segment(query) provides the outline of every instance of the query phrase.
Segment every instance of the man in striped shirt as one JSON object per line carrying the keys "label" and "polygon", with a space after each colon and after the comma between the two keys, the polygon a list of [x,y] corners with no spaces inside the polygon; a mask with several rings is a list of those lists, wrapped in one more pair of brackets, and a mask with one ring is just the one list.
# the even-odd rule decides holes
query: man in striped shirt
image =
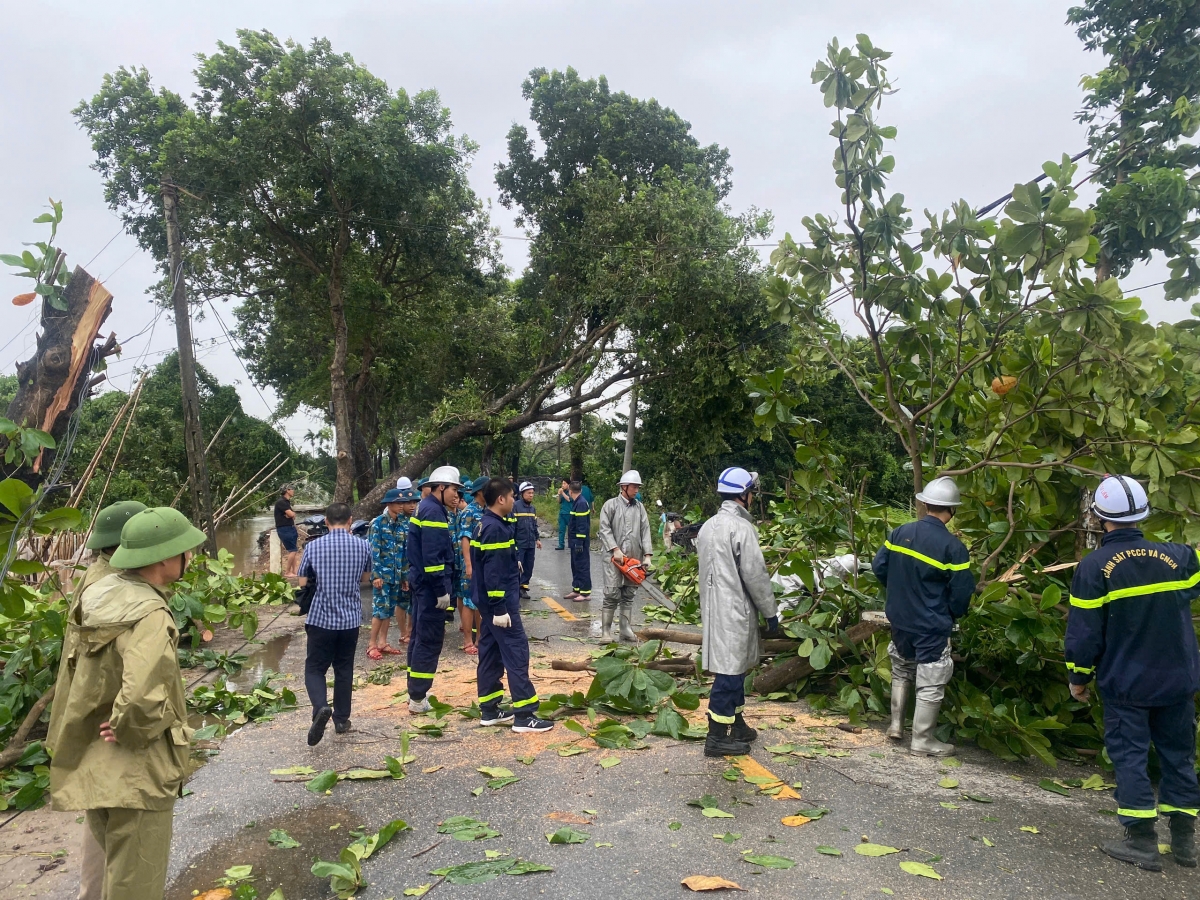
{"label": "man in striped shirt", "polygon": [[[309,578],[316,578],[316,591],[306,620],[307,652],[305,667],[305,684],[313,710],[313,721],[308,734],[308,745],[313,746],[320,742],[330,717],[334,719],[336,733],[343,734],[351,729],[350,720],[354,657],[363,615],[361,589],[363,576],[372,570],[372,557],[369,543],[351,534],[351,509],[346,503],[332,503],[325,512],[329,533],[306,544],[298,574],[303,586]],[[326,679],[331,665],[334,672],[333,708],[329,708]]]}

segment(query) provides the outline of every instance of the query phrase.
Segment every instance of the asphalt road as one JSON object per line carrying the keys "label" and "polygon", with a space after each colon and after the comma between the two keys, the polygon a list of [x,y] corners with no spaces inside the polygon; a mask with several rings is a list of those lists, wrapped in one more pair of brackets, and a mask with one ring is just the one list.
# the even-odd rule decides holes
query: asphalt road
{"label": "asphalt road", "polygon": [[[450,713],[442,738],[415,738],[406,778],[339,782],[329,794],[316,795],[270,770],[303,765],[316,769],[381,768],[385,754],[399,756],[399,734],[414,724],[403,702],[403,676],[388,685],[365,685],[355,692],[354,732],[306,747],[307,707],[237,732],[223,742],[220,753],[197,773],[176,810],[169,897],[178,900],[212,888],[229,866],[251,865],[261,899],[280,886],[287,900],[331,897],[328,882],[309,873],[314,859],[334,860],[359,826],[371,832],[395,817],[411,826],[363,864],[366,900],[403,897],[405,890],[432,883],[431,896],[474,898],[656,898],[688,895],[679,881],[694,874],[722,876],[761,897],[1080,898],[1194,898],[1200,896],[1200,875],[1167,862],[1164,874],[1145,873],[1112,861],[1095,849],[1097,841],[1117,834],[1115,819],[1099,812],[1116,806],[1109,792],[1072,790],[1067,798],[1038,788],[1041,777],[1086,778],[1091,768],[1049,770],[1037,764],[1006,764],[975,748],[961,748],[958,767],[910,757],[883,738],[881,723],[859,735],[838,731],[836,717],[821,717],[802,704],[752,703],[747,712],[763,731],[753,758],[787,783],[800,782],[801,800],[774,800],[743,780],[727,781],[728,761],[704,759],[700,744],[650,737],[644,750],[608,751],[581,740],[588,752],[562,757],[558,746],[579,737],[560,726],[546,736],[477,729],[473,721]],[[540,551],[526,625],[534,641],[534,678],[542,696],[587,686],[588,676],[549,670],[550,658],[586,656],[590,612],[600,613],[600,558],[593,558],[597,592],[591,604],[560,603],[566,618],[539,597],[560,598],[570,584],[566,552]],[[473,886],[440,882],[431,870],[483,858],[490,850],[553,866],[554,872],[509,876]],[[459,632],[450,631],[433,693],[460,707],[474,697],[473,660],[461,652]],[[485,820],[501,837],[462,843],[435,832],[438,823],[457,814]],[[503,766],[521,779],[498,790],[487,789],[478,766]],[[589,837],[582,844],[550,845],[545,836],[570,821]],[[302,670],[302,635],[282,652],[278,666],[293,676]],[[732,818],[708,818],[686,802],[709,793]],[[800,827],[785,827],[780,819],[818,806],[830,812]],[[854,853],[864,839],[902,851],[875,859]],[[775,855],[795,862],[788,870],[747,863],[744,855]],[[942,881],[911,875],[900,868],[902,861],[929,862]],[[272,829],[285,829],[302,846],[282,851],[267,842]],[[764,750],[788,742],[811,758]],[[363,671],[378,665],[365,659],[365,631],[358,661]],[[621,763],[605,768],[599,761],[615,755]],[[938,786],[945,777],[959,781],[955,788]],[[966,792],[993,802],[964,799]]]}

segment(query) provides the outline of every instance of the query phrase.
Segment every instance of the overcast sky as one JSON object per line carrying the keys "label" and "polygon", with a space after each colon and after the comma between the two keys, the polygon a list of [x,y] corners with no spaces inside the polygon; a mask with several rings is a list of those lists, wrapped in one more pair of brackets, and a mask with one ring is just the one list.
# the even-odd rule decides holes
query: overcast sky
{"label": "overcast sky", "polygon": [[[530,0],[386,2],[185,2],[45,2],[0,0],[0,178],[0,252],[18,252],[22,241],[43,239],[42,227],[30,224],[51,196],[66,203],[60,242],[71,265],[84,264],[116,297],[106,328],[122,339],[125,354],[109,368],[112,384],[128,390],[135,366],[158,362],[174,345],[174,326],[165,313],[158,318],[145,292],[156,279],[152,264],[105,205],[90,146],[69,111],[97,91],[103,74],[121,65],[148,67],[156,84],[190,97],[195,54],[235,40],[236,28],[262,28],[305,43],[321,35],[397,89],[437,88],[458,130],[480,144],[470,177],[502,232],[506,263],[517,272],[525,261],[525,245],[508,212],[498,204],[493,176],[511,123],[528,119],[519,84],[531,67],[575,68],[586,78],[606,74],[613,88],[672,107],[692,124],[696,138],[731,150],[734,185],[729,201],[735,213],[753,205],[774,212],[777,236],[801,233],[802,216],[836,211],[837,195],[832,182],[830,116],[808,74],[832,36],[849,43],[861,31],[894,54],[888,66],[899,93],[885,101],[881,121],[899,126],[892,189],[902,191],[920,224],[922,209],[940,210],[962,196],[979,206],[1040,173],[1041,162],[1085,148],[1083,130],[1073,117],[1080,104],[1079,77],[1100,68],[1101,58],[1085,52],[1064,19],[1069,4],[1049,0],[776,2],[555,2]],[[266,418],[274,410],[274,394],[253,386],[212,314],[195,325],[199,359],[220,381],[237,385],[247,411]],[[5,299],[29,287],[6,271],[0,273],[0,373],[31,354],[38,306],[11,307]],[[1156,286],[1140,292],[1154,320],[1184,318],[1189,305],[1165,302]],[[1161,281],[1166,266],[1151,264],[1125,282],[1128,288]],[[297,444],[318,420],[300,414],[283,425]],[[232,310],[220,311],[232,329]]]}

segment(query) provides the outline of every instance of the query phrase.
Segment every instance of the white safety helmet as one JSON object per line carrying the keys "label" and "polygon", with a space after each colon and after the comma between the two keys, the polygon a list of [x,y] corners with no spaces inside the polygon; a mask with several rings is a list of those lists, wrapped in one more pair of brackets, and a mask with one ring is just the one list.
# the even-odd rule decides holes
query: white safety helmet
{"label": "white safety helmet", "polygon": [[719,477],[717,485],[718,494],[739,496],[749,490],[758,488],[758,473],[748,471],[740,467],[729,467],[724,470]]}
{"label": "white safety helmet", "polygon": [[643,482],[639,472],[635,469],[631,469],[623,474],[619,482],[619,486],[628,485],[633,485],[642,486]]}
{"label": "white safety helmet", "polygon": [[526,490],[536,490],[533,484],[527,481],[525,481],[520,484],[518,491],[519,494],[523,494]]}
{"label": "white safety helmet", "polygon": [[1107,476],[1095,491],[1092,509],[1101,519],[1117,523],[1136,523],[1146,518],[1150,511],[1147,493],[1140,483],[1128,476]]}
{"label": "white safety helmet", "polygon": [[411,479],[405,476],[401,476],[397,481],[396,486],[396,490],[405,491],[412,490],[413,486]]}
{"label": "white safety helmet", "polygon": [[927,505],[952,508],[961,505],[961,497],[959,489],[953,479],[943,475],[930,481],[921,492],[916,493],[915,499]]}
{"label": "white safety helmet", "polygon": [[441,485],[452,486],[461,489],[462,481],[458,468],[454,466],[441,466],[433,470],[426,483],[431,487],[435,487]]}

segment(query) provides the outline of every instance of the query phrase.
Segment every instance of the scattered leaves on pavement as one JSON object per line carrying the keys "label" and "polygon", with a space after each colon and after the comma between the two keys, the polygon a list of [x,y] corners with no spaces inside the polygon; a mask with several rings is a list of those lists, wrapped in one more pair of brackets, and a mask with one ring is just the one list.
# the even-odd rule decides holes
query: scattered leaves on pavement
{"label": "scattered leaves on pavement", "polygon": [[726,845],[731,844],[742,838],[742,833],[726,832],[723,834],[713,834],[713,838],[723,841]]}
{"label": "scattered leaves on pavement", "polygon": [[962,793],[962,798],[974,801],[974,802],[991,804],[993,800],[983,795],[972,793]]}
{"label": "scattered leaves on pavement", "polygon": [[950,802],[940,802],[939,805],[943,808],[953,810],[961,809],[961,806]]}
{"label": "scattered leaves on pavement", "polygon": [[958,788],[960,783],[957,779],[950,777],[944,777],[938,783],[939,788],[952,789]]}
{"label": "scattered leaves on pavement", "polygon": [[1101,775],[1094,774],[1083,780],[1080,786],[1083,789],[1100,791],[1113,789],[1116,785],[1111,783],[1107,783]]}
{"label": "scattered leaves on pavement", "polygon": [[331,862],[318,859],[311,868],[312,874],[320,878],[330,878],[330,890],[342,900],[349,898],[365,885],[361,867],[362,861],[370,857],[375,851],[388,843],[398,832],[410,828],[405,821],[397,819],[389,822],[377,832],[363,837],[342,849],[336,862]]}
{"label": "scattered leaves on pavement", "polygon": [[842,856],[842,850],[826,845],[819,845],[814,849],[819,853],[823,855],[834,856],[838,857]]}
{"label": "scattered leaves on pavement", "polygon": [[276,776],[303,775],[314,775],[316,770],[310,766],[297,765],[285,768],[270,770],[270,774]]}
{"label": "scattered leaves on pavement", "polygon": [[554,871],[552,867],[534,862],[526,861],[511,857],[501,857],[466,863],[442,868],[431,871],[431,875],[443,877],[451,884],[477,884],[491,881],[502,875],[521,875],[533,873]]}
{"label": "scattered leaves on pavement", "polygon": [[871,857],[881,857],[901,852],[899,848],[865,842],[855,846],[855,853],[862,856]]}
{"label": "scattered leaves on pavement", "polygon": [[487,788],[494,790],[499,790],[509,785],[520,781],[521,779],[515,776],[509,776],[490,779],[487,783]]}
{"label": "scattered leaves on pavement", "polygon": [[962,766],[962,762],[958,759],[954,757],[947,757],[941,760],[941,765],[947,768],[957,768]]}
{"label": "scattered leaves on pavement", "polygon": [[611,757],[606,757],[599,760],[599,765],[604,769],[608,769],[620,764],[622,760],[618,757],[610,756]]}
{"label": "scattered leaves on pavement", "polygon": [[1069,796],[1070,790],[1068,786],[1058,781],[1049,778],[1039,780],[1039,787],[1044,790],[1064,796]]}
{"label": "scattered leaves on pavement", "polygon": [[670,831],[679,831],[682,827],[682,823],[678,821],[672,821],[667,826]]}
{"label": "scattered leaves on pavement", "polygon": [[995,843],[985,836],[984,835],[981,839],[985,846],[990,847],[994,847]]}
{"label": "scattered leaves on pavement", "polygon": [[1033,826],[1021,826],[1020,829],[1023,832],[1034,834],[1040,834],[1040,830]]}
{"label": "scattered leaves on pavement", "polygon": [[811,818],[803,815],[784,816],[781,820],[781,823],[786,826],[793,827],[799,827],[813,820]]}
{"label": "scattered leaves on pavement", "polygon": [[[544,817],[569,824],[577,824],[581,825],[588,824],[592,824],[592,819],[581,816],[575,813],[563,811],[553,811]],[[584,811],[590,812],[594,815],[594,811]]]}
{"label": "scattered leaves on pavement", "polygon": [[416,887],[404,889],[403,895],[409,897],[420,897],[425,895],[429,891],[432,886],[432,883],[427,883]]}
{"label": "scattered leaves on pavement", "polygon": [[734,890],[744,890],[736,883],[717,876],[693,875],[682,879],[681,883],[690,890],[696,892],[721,890],[725,889]]}
{"label": "scattered leaves on pavement", "polygon": [[440,770],[445,767],[442,765],[436,765],[428,767],[422,769],[422,774],[431,774]]}
{"label": "scattered leaves on pavement", "polygon": [[830,809],[821,807],[823,808],[800,809],[796,814],[813,820],[819,819],[825,815],[831,813]]}
{"label": "scattered leaves on pavement", "polygon": [[319,794],[331,789],[337,783],[338,777],[337,772],[333,770],[324,770],[306,783],[305,789],[311,792]]}
{"label": "scattered leaves on pavement", "polygon": [[512,777],[514,772],[504,767],[496,767],[482,766],[477,768],[477,771],[493,779],[497,778]]}
{"label": "scattered leaves on pavement", "polygon": [[455,840],[465,842],[484,840],[501,836],[500,832],[491,828],[489,823],[467,816],[453,816],[438,824],[437,832],[441,834],[448,834]]}
{"label": "scattered leaves on pavement", "polygon": [[935,871],[930,865],[914,861],[903,861],[898,864],[902,870],[909,874],[941,881],[943,877]]}

